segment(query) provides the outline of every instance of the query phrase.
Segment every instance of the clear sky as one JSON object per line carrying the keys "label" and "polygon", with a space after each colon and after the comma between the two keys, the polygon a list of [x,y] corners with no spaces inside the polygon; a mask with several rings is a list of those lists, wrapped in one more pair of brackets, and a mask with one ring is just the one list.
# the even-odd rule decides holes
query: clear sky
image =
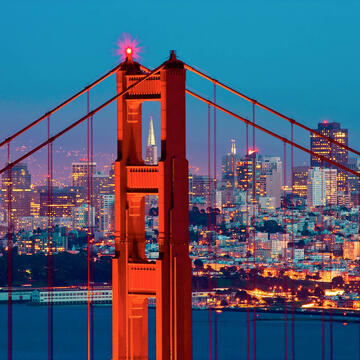
{"label": "clear sky", "polygon": [[[19,1],[1,1],[0,10],[0,101],[1,139],[47,111],[74,92],[82,88],[117,64],[118,58],[114,55],[118,38],[125,32],[137,37],[144,49],[140,60],[144,65],[156,66],[167,58],[169,49],[175,49],[181,59],[204,70],[218,79],[232,85],[237,89],[313,127],[321,120],[340,121],[350,132],[350,145],[359,148],[357,141],[360,137],[360,109],[359,105],[360,83],[360,49],[359,45],[360,23],[360,1],[299,0],[183,1],[113,1],[109,0]],[[188,156],[191,163],[206,170],[206,132],[207,106],[188,100]],[[231,138],[235,138],[241,154],[245,147],[244,128],[237,121],[218,115],[218,157],[227,151]],[[96,152],[112,152],[115,146],[115,121],[113,108],[96,117]],[[249,116],[250,106],[219,90],[218,102]],[[60,129],[83,113],[85,104],[80,102],[75,108],[58,116],[52,130]],[[289,125],[269,117],[259,110],[257,120],[289,137]],[[257,134],[257,143],[261,152],[281,155],[282,145]],[[115,84],[112,78],[91,97],[93,106],[115,93]],[[212,87],[190,75],[188,86],[212,97]],[[73,134],[77,142],[69,136],[62,144],[79,144],[83,139],[84,132],[79,131]],[[158,108],[147,105],[144,110],[145,119],[152,113],[156,125]],[[300,131],[294,134],[300,143],[308,145],[308,137]],[[41,130],[23,141],[36,143]],[[309,159],[296,154],[297,163],[301,163]]]}

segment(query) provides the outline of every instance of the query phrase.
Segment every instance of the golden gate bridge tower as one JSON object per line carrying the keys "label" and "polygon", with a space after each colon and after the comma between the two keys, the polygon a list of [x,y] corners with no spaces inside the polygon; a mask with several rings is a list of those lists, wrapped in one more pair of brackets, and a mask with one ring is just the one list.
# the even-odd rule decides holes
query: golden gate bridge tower
{"label": "golden gate bridge tower", "polygon": [[[115,163],[115,257],[113,261],[113,360],[134,359],[148,359],[148,297],[156,297],[156,360],[177,359],[192,359],[192,349],[191,262],[189,258],[188,219],[188,162],[186,158],[185,103],[185,72],[184,63],[178,60],[172,50],[169,60],[164,63],[160,70],[135,87],[117,101],[117,159]],[[145,165],[142,155],[142,105],[143,101],[159,101],[161,105],[161,156],[157,165]],[[144,209],[146,195],[157,195],[159,206],[159,258],[155,261],[149,261],[145,255],[145,236]],[[132,60],[131,50],[129,47],[126,59],[121,65],[117,73],[117,92],[120,93],[146,76],[140,64]]]}

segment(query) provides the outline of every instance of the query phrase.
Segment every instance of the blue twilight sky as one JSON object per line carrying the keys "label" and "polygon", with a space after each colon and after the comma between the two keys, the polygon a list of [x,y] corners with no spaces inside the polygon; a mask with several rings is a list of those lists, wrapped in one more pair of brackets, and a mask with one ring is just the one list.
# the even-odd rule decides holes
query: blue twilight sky
{"label": "blue twilight sky", "polygon": [[[23,126],[91,82],[117,64],[118,58],[114,55],[118,38],[125,32],[137,37],[144,49],[141,55],[143,65],[156,66],[167,58],[169,49],[175,49],[181,59],[200,68],[237,89],[313,127],[321,120],[338,121],[349,130],[351,145],[357,148],[360,135],[360,72],[359,21],[360,1],[303,0],[175,1],[112,1],[108,0],[20,1],[0,2],[0,101],[1,139]],[[191,164],[206,172],[207,136],[207,106],[188,99],[188,157]],[[106,162],[104,153],[112,153],[115,148],[115,114],[113,106],[95,118],[95,150],[98,163]],[[243,153],[245,148],[245,128],[236,120],[218,114],[218,158],[228,150],[231,137],[236,139],[239,153]],[[84,99],[53,118],[52,133],[77,119],[85,110]],[[57,151],[59,164],[70,147],[79,148],[79,158],[85,145],[84,126],[55,145],[64,151]],[[217,98],[220,103],[246,116],[250,116],[250,105],[218,89]],[[289,125],[260,111],[256,111],[257,121],[289,138]],[[276,141],[256,133],[256,145],[263,154],[281,155],[284,147]],[[91,105],[95,106],[114,94],[115,82],[111,79],[91,94]],[[190,74],[188,86],[211,98],[213,88]],[[44,138],[47,129],[43,126],[18,142],[31,147]],[[147,104],[144,108],[145,128],[146,133],[148,116],[152,114],[158,131],[159,107]],[[308,145],[308,137],[304,132],[296,131],[295,136],[300,143]],[[295,152],[296,164],[308,162],[308,157]]]}

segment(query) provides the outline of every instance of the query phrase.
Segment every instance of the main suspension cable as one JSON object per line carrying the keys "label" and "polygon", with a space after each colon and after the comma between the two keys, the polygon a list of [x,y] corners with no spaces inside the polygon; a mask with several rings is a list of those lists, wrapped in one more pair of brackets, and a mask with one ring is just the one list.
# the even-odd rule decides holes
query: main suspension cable
{"label": "main suspension cable", "polygon": [[121,63],[104,75],[86,87],[57,106],[26,126],[22,129],[18,131],[4,140],[0,143],[0,147],[10,142],[17,137],[33,127],[53,114],[85,93],[100,83],[104,80],[118,71],[121,65]]}
{"label": "main suspension cable", "polygon": [[[186,89],[186,93],[206,103],[231,116],[240,120],[246,124],[250,125],[263,132],[277,139],[290,145],[292,145],[300,150],[309,154],[315,156],[321,160],[333,165],[341,169],[358,177],[360,177],[360,174],[353,170],[337,162],[327,158],[321,154],[317,154],[311,150],[308,149],[286,138],[281,136],[276,133],[261,126],[243,117],[238,115],[223,107],[217,104],[214,104],[211,100],[206,99],[190,90]],[[1,169],[0,172],[1,175]]]}
{"label": "main suspension cable", "polygon": [[186,69],[206,79],[207,80],[212,82],[230,92],[236,95],[277,116],[303,129],[330,142],[355,154],[360,156],[360,151],[352,148],[340,142],[312,129],[305,125],[261,103],[256,100],[249,97],[209,76],[202,72],[187,64],[185,64],[185,69]]}
{"label": "main suspension cable", "polygon": [[21,162],[47,145],[63,135],[83,122],[89,117],[94,115],[101,110],[106,107],[120,97],[123,96],[136,87],[145,81],[153,75],[161,70],[164,66],[164,63],[135,83],[131,85],[126,89],[112,97],[112,98],[108,100],[98,107],[91,111],[87,114],[64,129],[51,137],[30,151],[9,164],[0,170],[0,174],[1,174],[11,168],[15,165]]}

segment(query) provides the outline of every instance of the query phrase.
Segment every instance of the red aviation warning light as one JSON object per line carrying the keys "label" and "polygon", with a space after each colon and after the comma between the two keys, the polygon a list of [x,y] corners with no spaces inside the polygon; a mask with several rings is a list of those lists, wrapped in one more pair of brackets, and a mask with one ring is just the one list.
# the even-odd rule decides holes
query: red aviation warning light
{"label": "red aviation warning light", "polygon": [[121,60],[125,60],[126,59],[130,60],[135,59],[135,60],[139,59],[139,54],[143,48],[138,46],[139,44],[138,40],[136,39],[130,38],[132,37],[128,34],[123,34],[123,36],[118,40],[117,45],[116,55],[120,56]]}

